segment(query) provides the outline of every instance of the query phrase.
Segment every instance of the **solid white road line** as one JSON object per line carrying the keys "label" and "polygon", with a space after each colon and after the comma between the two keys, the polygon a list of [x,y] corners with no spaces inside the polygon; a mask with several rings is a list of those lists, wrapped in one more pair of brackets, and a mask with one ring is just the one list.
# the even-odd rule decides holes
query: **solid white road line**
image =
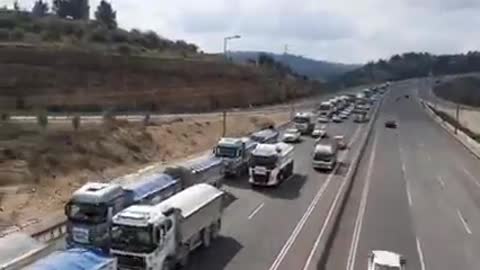
{"label": "solid white road line", "polygon": [[248,217],[249,221],[251,219],[263,208],[264,204],[265,203],[262,203],[258,205],[252,212]]}
{"label": "solid white road line", "polygon": [[408,201],[410,208],[412,205],[412,199],[409,186],[408,181],[409,180],[405,180],[406,182],[406,189]]}
{"label": "solid white road line", "polygon": [[468,234],[472,234],[472,232],[469,227],[460,210],[458,208],[457,210],[457,214],[465,230]]}
{"label": "solid white road line", "polygon": [[[313,257],[324,234],[327,226],[330,221],[331,218],[334,210],[339,200],[341,192],[345,187],[346,183],[347,183],[346,178],[343,178],[343,182],[339,189],[331,206],[328,213],[326,218],[319,233],[307,259],[305,265],[304,264],[303,270],[307,270],[309,267],[313,258]],[[352,169],[354,168],[351,165],[346,175],[350,174]]]}
{"label": "solid white road line", "polygon": [[354,231],[347,261],[346,270],[354,270],[356,256],[360,234],[362,227],[363,220],[366,208],[367,201],[370,183],[371,181],[371,176],[373,169],[374,161],[375,159],[378,136],[375,135],[372,151],[369,162],[368,167],[366,178],[366,182],[363,190],[360,204],[358,213],[356,219],[355,224]]}
{"label": "solid white road line", "polygon": [[[333,177],[339,168],[338,163],[337,165],[328,176],[326,181],[322,185],[316,195],[311,202],[309,206],[302,217],[297,224],[287,240],[277,256],[272,264],[268,270],[277,270],[291,247],[294,243],[299,234],[303,228],[303,227],[315,208],[318,202],[322,196]],[[361,127],[358,127],[351,140],[352,141],[356,141]]]}
{"label": "solid white road line", "polygon": [[421,266],[421,270],[425,270],[426,269],[425,265],[424,258],[422,250],[420,241],[418,237],[416,239],[417,250]]}
{"label": "solid white road line", "polygon": [[445,182],[443,180],[441,176],[437,176],[437,178],[436,178],[440,185],[442,189],[445,189]]}
{"label": "solid white road line", "polygon": [[476,177],[474,177],[464,166],[462,169],[463,171],[476,186],[477,184],[477,187],[480,187],[480,183],[477,181]]}

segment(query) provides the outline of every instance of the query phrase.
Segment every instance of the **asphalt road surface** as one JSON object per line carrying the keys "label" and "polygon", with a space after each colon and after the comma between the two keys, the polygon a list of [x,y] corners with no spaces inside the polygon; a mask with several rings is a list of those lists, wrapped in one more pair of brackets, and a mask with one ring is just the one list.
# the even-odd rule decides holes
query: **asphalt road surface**
{"label": "asphalt road surface", "polygon": [[345,135],[347,140],[352,146],[341,154],[342,163],[335,172],[330,174],[315,171],[311,164],[311,153],[313,149],[314,139],[304,136],[303,141],[295,146],[295,175],[278,187],[268,188],[251,188],[246,178],[226,181],[227,191],[231,193],[235,199],[226,210],[223,220],[222,236],[209,249],[201,249],[191,254],[190,263],[188,269],[267,269],[271,270],[284,269],[309,269],[316,267],[314,243],[323,225],[333,200],[350,166],[350,158],[354,152],[359,150],[359,140],[366,129],[367,124],[358,124],[349,119],[343,123],[337,124],[332,123],[328,124],[327,131],[330,135]]}
{"label": "asphalt road surface", "polygon": [[[479,160],[431,119],[423,110],[417,99],[417,94],[427,90],[416,80],[394,84],[382,107],[365,155],[362,159],[356,179],[334,240],[326,260],[319,263],[318,269],[366,269],[368,252],[375,249],[389,250],[403,254],[407,260],[407,269],[425,269],[444,270],[458,269],[467,270],[480,269],[480,188],[480,165]],[[399,125],[398,129],[385,129],[384,122],[395,118]],[[407,93],[411,98],[404,98]]]}

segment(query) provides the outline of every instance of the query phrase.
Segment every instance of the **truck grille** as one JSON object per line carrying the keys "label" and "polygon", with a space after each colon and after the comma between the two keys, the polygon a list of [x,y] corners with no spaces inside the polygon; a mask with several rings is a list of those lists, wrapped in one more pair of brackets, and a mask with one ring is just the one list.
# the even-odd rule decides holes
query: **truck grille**
{"label": "truck grille", "polygon": [[253,180],[258,183],[267,183],[269,179],[270,173],[271,172],[267,172],[266,175],[262,175],[256,174],[253,175]]}
{"label": "truck grille", "polygon": [[118,264],[119,268],[134,269],[145,269],[146,267],[146,263],[143,257],[141,257],[126,255],[115,254],[118,260]]}

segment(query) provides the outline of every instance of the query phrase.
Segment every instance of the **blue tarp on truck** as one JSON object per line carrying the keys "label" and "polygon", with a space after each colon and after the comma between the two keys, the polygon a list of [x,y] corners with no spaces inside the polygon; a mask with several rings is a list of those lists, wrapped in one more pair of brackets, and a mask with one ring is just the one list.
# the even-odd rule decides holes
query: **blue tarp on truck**
{"label": "blue tarp on truck", "polygon": [[108,257],[100,253],[84,249],[76,248],[64,251],[57,251],[25,268],[27,270],[116,270],[117,267],[116,258]]}
{"label": "blue tarp on truck", "polygon": [[158,202],[170,197],[181,189],[181,184],[178,179],[174,179],[171,175],[160,173],[154,173],[147,175],[143,176],[135,182],[132,183],[125,187],[124,188],[131,198],[134,203],[142,203],[147,202],[150,204]]}

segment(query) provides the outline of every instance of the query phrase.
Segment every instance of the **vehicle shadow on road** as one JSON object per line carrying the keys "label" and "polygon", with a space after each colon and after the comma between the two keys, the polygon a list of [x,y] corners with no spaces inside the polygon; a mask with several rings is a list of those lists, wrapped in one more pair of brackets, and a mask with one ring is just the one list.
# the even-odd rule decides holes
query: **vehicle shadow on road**
{"label": "vehicle shadow on road", "polygon": [[295,174],[287,180],[276,187],[254,187],[255,190],[270,197],[276,198],[287,199],[292,200],[297,198],[300,196],[302,187],[303,187],[307,180],[307,176],[305,175]]}
{"label": "vehicle shadow on road", "polygon": [[248,175],[245,175],[238,178],[230,177],[225,177],[223,183],[224,185],[236,188],[245,189],[251,189],[250,185],[248,181]]}
{"label": "vehicle shadow on road", "polygon": [[208,248],[201,248],[197,251],[192,254],[190,258],[189,265],[183,269],[190,270],[199,269],[218,270],[223,270],[234,257],[243,247],[238,241],[231,237],[219,236],[219,238],[212,242],[212,246]]}

